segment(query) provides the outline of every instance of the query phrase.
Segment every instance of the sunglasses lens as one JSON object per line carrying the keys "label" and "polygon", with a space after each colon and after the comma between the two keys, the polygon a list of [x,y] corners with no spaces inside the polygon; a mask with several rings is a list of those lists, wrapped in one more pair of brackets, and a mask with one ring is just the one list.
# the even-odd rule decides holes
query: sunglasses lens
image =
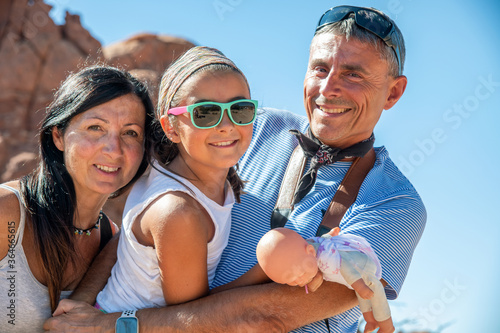
{"label": "sunglasses lens", "polygon": [[243,102],[238,102],[231,105],[231,115],[234,122],[239,125],[246,125],[252,123],[255,118],[256,109],[254,104],[251,102],[241,101]]}
{"label": "sunglasses lens", "polygon": [[392,27],[391,23],[384,18],[384,17],[379,14],[372,11],[362,10],[358,10],[356,14],[356,23],[359,25],[375,34],[381,38],[385,38],[389,33]]}
{"label": "sunglasses lens", "polygon": [[356,13],[356,23],[366,29],[384,39],[391,30],[391,23],[386,20],[383,16],[373,11],[364,9],[346,6],[340,6],[335,8],[334,8],[324,14],[319,21],[317,31],[321,26],[341,21],[346,18],[351,13]]}
{"label": "sunglasses lens", "polygon": [[198,106],[194,108],[192,113],[193,117],[192,121],[199,127],[211,127],[215,126],[218,122],[221,116],[221,107],[217,105],[213,104],[204,104]]}
{"label": "sunglasses lens", "polygon": [[350,7],[346,7],[340,6],[341,7],[334,8],[325,13],[321,18],[318,24],[318,28],[326,24],[334,23],[343,20],[348,14],[352,12],[352,10]]}

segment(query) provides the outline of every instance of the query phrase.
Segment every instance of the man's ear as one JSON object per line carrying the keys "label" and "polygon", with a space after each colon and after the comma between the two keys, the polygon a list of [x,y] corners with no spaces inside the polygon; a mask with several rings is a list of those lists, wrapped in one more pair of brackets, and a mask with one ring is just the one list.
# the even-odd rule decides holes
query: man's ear
{"label": "man's ear", "polygon": [[387,97],[386,103],[384,106],[384,110],[387,110],[393,107],[401,97],[403,94],[406,88],[407,84],[407,80],[406,76],[402,75],[393,79],[393,81],[389,89],[389,93]]}
{"label": "man's ear", "polygon": [[53,126],[51,132],[52,130],[52,138],[55,145],[60,151],[64,151],[64,144],[63,133],[55,126]]}
{"label": "man's ear", "polygon": [[169,119],[168,115],[164,115],[160,117],[160,122],[163,130],[169,140],[175,143],[180,143],[180,138],[174,127],[171,123]]}

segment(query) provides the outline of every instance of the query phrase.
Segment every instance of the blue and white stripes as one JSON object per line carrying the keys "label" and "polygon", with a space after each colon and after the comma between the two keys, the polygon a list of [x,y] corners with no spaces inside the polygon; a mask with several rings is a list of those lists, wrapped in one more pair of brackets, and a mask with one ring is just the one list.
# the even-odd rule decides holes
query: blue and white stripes
{"label": "blue and white stripes", "polygon": [[[287,130],[297,129],[304,133],[307,128],[307,119],[284,111],[266,109],[260,113],[254,126],[254,137],[248,151],[240,161],[240,177],[247,182],[241,204],[234,205],[232,217],[232,227],[228,245],[218,267],[213,287],[230,282],[244,273],[256,263],[255,249],[258,241],[270,228],[270,217],[276,201],[280,185],[291,153],[298,141]],[[377,158],[374,168],[370,172],[363,183],[356,201],[347,211],[340,225],[342,233],[350,233],[365,237],[371,245],[381,261],[383,278],[389,284],[386,288],[386,293],[389,299],[394,299],[400,290],[408,269],[414,249],[418,242],[425,226],[426,214],[422,201],[415,190],[390,159],[384,147],[376,148]],[[313,188],[296,207],[286,227],[296,230],[305,238],[314,236],[321,219],[350,165],[350,162],[338,162],[319,169],[316,183]],[[359,308],[355,308],[331,319],[330,328],[332,332],[356,332],[360,315]],[[324,322],[318,322],[295,331],[297,332],[327,332]]]}

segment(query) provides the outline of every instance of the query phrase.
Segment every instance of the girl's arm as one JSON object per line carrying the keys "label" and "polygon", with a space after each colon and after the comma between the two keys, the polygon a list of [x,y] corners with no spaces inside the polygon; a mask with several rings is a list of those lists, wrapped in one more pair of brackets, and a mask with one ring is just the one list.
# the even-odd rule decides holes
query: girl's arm
{"label": "girl's arm", "polygon": [[139,222],[144,235],[152,240],[158,259],[163,292],[166,303],[170,305],[183,303],[207,295],[209,289],[207,271],[207,244],[212,238],[215,230],[212,220],[206,211],[197,201],[187,194],[180,192],[173,192],[165,195],[154,202],[145,212]]}

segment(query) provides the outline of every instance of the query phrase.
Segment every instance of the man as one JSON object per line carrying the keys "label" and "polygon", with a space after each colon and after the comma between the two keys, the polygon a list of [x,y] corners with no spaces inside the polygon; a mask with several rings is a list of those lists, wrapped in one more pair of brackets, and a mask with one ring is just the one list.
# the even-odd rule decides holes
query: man
{"label": "man", "polygon": [[[373,130],[383,110],[391,108],[403,94],[408,80],[402,74],[405,54],[403,38],[395,23],[382,13],[371,9],[345,6],[329,9],[321,18],[310,48],[310,57],[304,85],[304,100],[310,127],[309,135],[326,154],[355,151],[355,156],[362,156],[373,143]],[[270,283],[235,289],[215,294],[189,303],[158,309],[144,309],[137,312],[142,332],[171,332],[178,331],[217,332],[282,332],[296,329],[300,332],[356,332],[360,314],[355,294],[340,284],[325,282],[316,292],[306,294],[303,289]],[[240,162],[240,177],[247,181],[242,203],[234,208],[231,236],[218,268],[213,287],[228,283],[243,274],[256,263],[255,248],[260,237],[269,230],[271,215],[290,154],[298,142],[287,130],[296,129],[303,133],[308,131],[308,121],[291,113],[274,110],[264,110],[258,117],[251,146]],[[375,250],[382,264],[382,278],[388,298],[395,299],[406,275],[414,249],[418,242],[425,226],[426,213],[418,194],[389,158],[384,147],[376,149],[376,162],[363,183],[355,203],[349,208],[340,224],[341,231],[365,237]],[[324,214],[353,159],[345,158],[334,163],[307,165],[309,179],[299,188],[298,199],[285,227],[296,230],[304,237],[313,237]],[[103,332],[112,332],[119,314],[103,314],[88,306],[78,303],[62,302],[62,310],[69,312],[47,322],[46,327],[58,331],[78,331],[77,326],[91,326]],[[91,302],[93,297],[81,296]]]}

